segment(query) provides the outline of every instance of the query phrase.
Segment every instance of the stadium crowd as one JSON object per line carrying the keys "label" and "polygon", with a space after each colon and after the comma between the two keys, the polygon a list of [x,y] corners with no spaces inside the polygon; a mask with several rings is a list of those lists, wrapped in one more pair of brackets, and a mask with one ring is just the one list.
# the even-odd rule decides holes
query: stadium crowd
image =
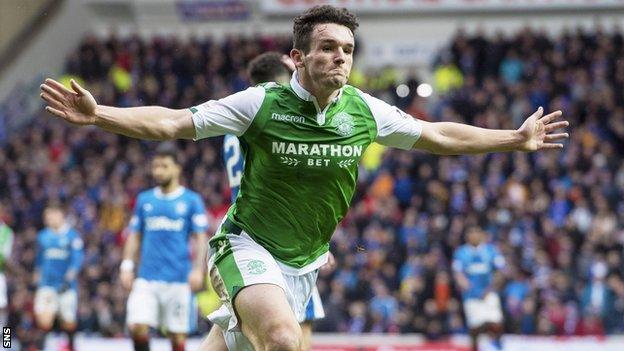
{"label": "stadium crowd", "polygon": [[[318,283],[328,317],[316,324],[318,331],[406,333],[419,331],[434,339],[453,333],[465,332],[460,299],[449,267],[453,252],[462,242],[466,225],[481,224],[506,257],[505,279],[499,282],[506,332],[547,335],[587,335],[624,332],[624,92],[624,41],[620,30],[566,31],[554,38],[528,27],[512,36],[458,33],[437,58],[432,68],[437,97],[426,99],[415,94],[418,78],[408,78],[409,96],[396,96],[397,74],[388,68],[371,77],[354,71],[354,83],[421,119],[464,122],[490,128],[515,128],[540,105],[548,111],[562,108],[571,124],[571,138],[562,152],[520,153],[462,157],[442,157],[370,146],[361,165],[359,185],[351,210],[333,237],[332,250],[337,259],[337,269],[321,273]],[[79,330],[109,336],[123,335],[126,296],[117,279],[125,227],[137,192],[150,186],[148,157],[156,144],[125,138],[87,128],[71,128],[51,119],[40,119],[12,136],[0,150],[0,201],[4,204],[3,219],[17,232],[9,271],[10,323],[24,339],[33,325],[32,310],[34,245],[44,203],[58,198],[66,203],[70,220],[85,240],[85,264],[80,276]],[[247,87],[245,65],[255,55],[270,50],[285,52],[292,46],[288,37],[226,38],[222,43],[207,39],[183,41],[173,38],[156,38],[149,41],[111,37],[104,39],[89,36],[67,59],[65,80],[75,76],[86,83],[101,104],[124,106],[155,104],[181,108],[229,94]],[[219,138],[198,142],[178,142],[187,186],[203,195],[209,212],[216,222],[228,208],[229,191],[220,155],[221,145]]]}

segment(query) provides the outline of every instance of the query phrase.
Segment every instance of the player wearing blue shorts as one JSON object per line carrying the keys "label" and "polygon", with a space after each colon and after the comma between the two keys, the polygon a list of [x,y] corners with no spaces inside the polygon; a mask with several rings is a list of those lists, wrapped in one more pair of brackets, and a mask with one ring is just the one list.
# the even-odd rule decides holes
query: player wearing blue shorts
{"label": "player wearing blue shorts", "polygon": [[[288,56],[278,54],[277,52],[268,52],[258,56],[251,61],[248,68],[251,84],[256,85],[265,82],[276,82],[284,84],[288,83],[292,71],[294,71],[294,65]],[[238,194],[243,173],[244,161],[239,139],[233,135],[225,135],[223,146],[223,158],[226,169],[231,193],[231,201],[233,204]],[[325,314],[318,289],[314,287],[309,301],[306,307],[305,312],[304,319],[299,321],[303,332],[303,341],[302,350],[306,351],[310,349],[311,345],[312,325],[313,321],[324,318]],[[332,269],[334,264],[334,257],[330,253],[328,264],[323,266],[322,270],[328,269]]]}
{"label": "player wearing blue shorts", "polygon": [[467,243],[456,249],[453,261],[453,268],[456,280],[461,290],[466,321],[470,333],[473,351],[478,351],[478,334],[487,332],[493,337],[493,347],[502,351],[501,340],[503,316],[499,297],[495,290],[495,275],[505,266],[505,260],[496,247],[492,244],[486,242],[486,234],[479,227],[471,227],[466,231]]}
{"label": "player wearing blue shorts", "polygon": [[76,326],[77,302],[78,298],[77,287],[77,277],[81,268],[84,256],[83,242],[79,234],[66,222],[63,209],[58,204],[50,204],[44,211],[44,223],[46,227],[38,233],[37,242],[37,252],[35,268],[35,279],[38,283],[38,288],[35,295],[34,307],[36,322],[42,333],[39,338],[37,348],[41,350],[44,348],[45,334],[51,330],[58,315],[61,329],[68,333],[68,348],[74,351],[74,334]]}
{"label": "player wearing blue shorts", "polygon": [[[172,143],[163,143],[158,147],[152,163],[152,175],[158,186],[140,193],[136,201],[134,213],[129,225],[129,235],[124,250],[124,259],[120,268],[120,278],[123,286],[127,289],[131,289],[127,304],[127,322],[136,351],[149,351],[149,327],[158,327],[167,331],[174,351],[184,351],[187,334],[195,328],[197,313],[192,291],[200,290],[203,285],[207,238],[205,233],[208,225],[204,204],[200,195],[180,185],[181,166],[177,160],[177,151]],[[191,257],[189,242],[192,238],[196,249],[194,261]],[[136,278],[133,270],[140,250],[140,259]]]}

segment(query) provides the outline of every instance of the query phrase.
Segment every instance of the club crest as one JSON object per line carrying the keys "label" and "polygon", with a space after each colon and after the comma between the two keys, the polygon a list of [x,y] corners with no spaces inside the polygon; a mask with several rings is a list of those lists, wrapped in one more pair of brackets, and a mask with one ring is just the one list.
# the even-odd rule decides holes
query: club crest
{"label": "club crest", "polygon": [[333,117],[332,124],[336,129],[337,133],[342,136],[349,136],[353,135],[355,129],[355,125],[353,116],[344,112],[342,112],[337,114]]}

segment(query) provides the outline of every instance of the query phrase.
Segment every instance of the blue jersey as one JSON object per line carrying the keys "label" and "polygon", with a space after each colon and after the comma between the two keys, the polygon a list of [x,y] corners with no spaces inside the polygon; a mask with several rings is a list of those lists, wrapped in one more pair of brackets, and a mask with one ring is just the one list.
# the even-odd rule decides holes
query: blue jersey
{"label": "blue jersey", "polygon": [[[36,267],[40,274],[39,287],[51,287],[59,290],[64,284],[68,284],[70,288],[77,289],[77,282],[76,278],[83,262],[84,255],[83,242],[78,233],[67,225],[65,225],[57,233],[48,227],[38,232],[37,245]],[[68,270],[74,271],[73,279],[66,281]]]}
{"label": "blue jersey", "polygon": [[453,270],[464,274],[470,283],[470,288],[462,293],[464,299],[481,299],[486,290],[491,286],[495,271],[502,268],[505,263],[503,257],[495,246],[491,244],[482,244],[477,247],[465,244],[458,248],[454,253],[453,266]]}
{"label": "blue jersey", "polygon": [[192,265],[189,247],[189,240],[192,233],[199,233],[204,234],[208,227],[208,223],[204,204],[199,194],[180,186],[175,192],[163,194],[160,188],[154,188],[140,193],[137,199],[133,216],[129,225],[130,235],[142,234],[141,243],[141,255],[138,273],[138,277],[151,281],[186,282]]}
{"label": "blue jersey", "polygon": [[229,184],[231,191],[231,202],[234,202],[238,194],[243,173],[244,162],[239,140],[235,135],[225,135],[223,147],[223,157],[226,168]]}

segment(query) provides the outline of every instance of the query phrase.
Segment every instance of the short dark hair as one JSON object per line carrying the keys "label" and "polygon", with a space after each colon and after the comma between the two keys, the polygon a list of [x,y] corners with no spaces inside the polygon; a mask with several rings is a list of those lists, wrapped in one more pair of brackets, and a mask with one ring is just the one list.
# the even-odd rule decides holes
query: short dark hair
{"label": "short dark hair", "polygon": [[179,164],[177,148],[174,142],[167,141],[167,142],[160,143],[156,149],[154,156],[155,157],[171,157],[174,162],[174,163]]}
{"label": "short dark hair", "polygon": [[314,6],[294,19],[293,34],[293,48],[306,52],[310,50],[311,44],[311,35],[315,26],[319,24],[335,23],[347,27],[354,33],[359,25],[357,16],[345,8],[338,8],[330,5]]}
{"label": "short dark hair", "polygon": [[258,55],[248,63],[248,72],[252,85],[256,85],[260,83],[267,82],[276,81],[277,77],[284,74],[289,75],[290,71],[281,60],[282,54],[272,51]]}

